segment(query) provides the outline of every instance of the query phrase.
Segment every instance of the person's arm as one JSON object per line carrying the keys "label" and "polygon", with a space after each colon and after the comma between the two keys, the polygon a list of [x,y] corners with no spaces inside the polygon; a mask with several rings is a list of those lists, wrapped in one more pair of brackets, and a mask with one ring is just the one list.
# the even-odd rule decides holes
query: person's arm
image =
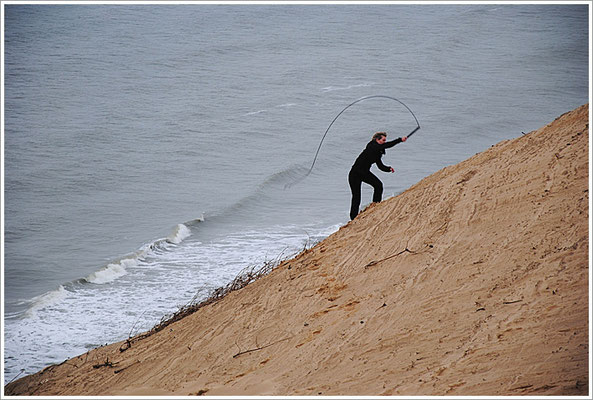
{"label": "person's arm", "polygon": [[381,170],[385,172],[392,172],[394,171],[392,167],[388,166],[385,166],[382,162],[380,158],[379,158],[376,163],[378,168]]}
{"label": "person's arm", "polygon": [[407,139],[407,137],[401,137],[391,141],[386,142],[383,144],[383,148],[390,148],[402,142],[405,142]]}

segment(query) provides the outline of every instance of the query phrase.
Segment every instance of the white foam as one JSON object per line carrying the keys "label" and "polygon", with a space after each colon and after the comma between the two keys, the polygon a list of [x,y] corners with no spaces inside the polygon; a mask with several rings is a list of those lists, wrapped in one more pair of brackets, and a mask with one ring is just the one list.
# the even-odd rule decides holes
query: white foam
{"label": "white foam", "polygon": [[39,310],[40,310],[58,303],[67,297],[67,292],[61,284],[57,289],[35,297],[31,300],[32,304],[30,308],[25,312],[25,317],[34,317]]}
{"label": "white foam", "polygon": [[249,112],[242,115],[244,116],[248,116],[255,115],[266,112],[268,110],[262,109],[264,110],[253,111],[255,112]]}
{"label": "white foam", "polygon": [[111,282],[127,274],[126,267],[137,265],[137,260],[134,258],[129,258],[127,259],[123,259],[118,263],[112,263],[101,269],[92,273],[87,277],[85,278],[87,282],[98,284],[103,284]]}
{"label": "white foam", "polygon": [[347,90],[359,87],[368,87],[373,85],[373,83],[364,83],[360,84],[356,84],[343,87],[330,86],[322,88],[321,90],[325,92],[330,92],[334,91]]}
{"label": "white foam", "polygon": [[188,227],[183,224],[178,224],[173,233],[166,239],[170,242],[174,244],[179,244],[185,239],[191,235],[191,231]]}
{"label": "white foam", "polygon": [[[86,279],[95,284],[77,285],[71,291],[69,285],[39,297],[35,308],[37,312],[34,319],[13,318],[9,322],[7,339],[8,371],[18,373],[18,368],[27,368],[27,373],[32,373],[50,363],[58,363],[99,345],[125,339],[131,332],[135,333],[150,329],[161,320],[192,300],[205,298],[210,291],[228,284],[245,268],[258,268],[266,263],[291,257],[301,251],[305,244],[309,247],[340,226],[277,225],[260,228],[233,230],[215,240],[186,240],[179,246],[169,243],[167,238],[152,242],[133,254],[112,263]],[[186,225],[194,227],[191,221],[175,226],[170,238],[181,241],[189,235],[190,231]]]}
{"label": "white foam", "polygon": [[321,240],[322,240],[327,237],[336,232],[341,228],[342,224],[336,224],[331,226],[330,226],[325,229],[323,229],[318,232],[318,236],[320,236]]}
{"label": "white foam", "polygon": [[103,284],[111,282],[123,276],[128,274],[127,268],[138,266],[139,261],[143,259],[156,248],[162,246],[165,242],[177,245],[181,243],[185,239],[191,235],[191,231],[185,224],[178,224],[170,235],[165,239],[161,239],[146,245],[133,254],[116,262],[111,263],[97,271],[94,272],[85,278],[86,282],[97,284]]}

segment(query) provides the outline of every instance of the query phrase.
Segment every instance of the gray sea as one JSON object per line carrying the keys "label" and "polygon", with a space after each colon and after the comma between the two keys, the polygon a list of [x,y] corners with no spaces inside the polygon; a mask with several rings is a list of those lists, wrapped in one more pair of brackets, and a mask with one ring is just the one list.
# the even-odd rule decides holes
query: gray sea
{"label": "gray sea", "polygon": [[[531,4],[327,5],[96,5],[4,5],[4,251],[3,258],[4,368],[6,382],[100,346],[152,328],[164,316],[228,283],[244,268],[287,257],[324,238],[348,222],[350,195],[347,179],[349,168],[375,131],[388,131],[388,139],[406,135],[416,127],[413,116],[398,102],[376,97],[350,106],[329,129],[312,172],[304,180],[326,128],[344,107],[363,96],[382,95],[398,98],[415,113],[422,128],[406,142],[389,149],[382,160],[397,172],[389,175],[374,169],[385,185],[384,198],[396,195],[435,171],[461,161],[505,139],[516,138],[589,101],[589,11],[587,5]],[[371,202],[371,187],[363,186],[363,206]]]}

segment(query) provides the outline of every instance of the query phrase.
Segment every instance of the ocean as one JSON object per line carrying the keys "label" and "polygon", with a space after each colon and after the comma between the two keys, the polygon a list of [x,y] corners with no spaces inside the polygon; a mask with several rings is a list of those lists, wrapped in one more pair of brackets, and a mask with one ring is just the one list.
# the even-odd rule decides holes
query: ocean
{"label": "ocean", "polygon": [[[6,382],[95,348],[150,329],[164,317],[231,281],[242,269],[289,257],[325,238],[349,221],[350,193],[347,180],[349,168],[375,131],[387,131],[388,140],[409,134],[417,124],[403,105],[385,98],[370,98],[345,110],[328,131],[313,169],[306,177],[323,134],[337,114],[350,103],[367,95],[395,96],[413,110],[422,128],[407,141],[388,150],[382,161],[395,168],[395,175],[373,169],[384,183],[383,199],[400,193],[435,171],[459,162],[503,140],[522,135],[589,101],[589,7],[585,4],[514,4],[250,5],[4,4],[4,90],[3,175],[4,226],[3,245],[4,374]],[[363,207],[371,201],[371,187],[363,185]]]}

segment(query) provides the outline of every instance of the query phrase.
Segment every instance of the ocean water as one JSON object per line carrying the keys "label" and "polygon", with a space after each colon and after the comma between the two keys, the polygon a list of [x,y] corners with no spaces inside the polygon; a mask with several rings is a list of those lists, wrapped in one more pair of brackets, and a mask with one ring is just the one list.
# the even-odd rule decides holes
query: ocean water
{"label": "ocean water", "polygon": [[[5,84],[4,101],[4,224],[3,285],[5,382],[103,345],[152,328],[163,316],[229,282],[244,268],[287,257],[324,238],[348,222],[350,194],[347,182],[348,169],[375,131],[388,131],[388,139],[405,135],[416,127],[412,115],[399,103],[382,98],[367,99],[346,110],[329,130],[313,170],[304,180],[322,136],[333,118],[346,106],[362,96],[384,95],[398,98],[414,111],[422,128],[410,140],[387,151],[383,162],[394,167],[396,174],[377,173],[384,183],[384,198],[400,193],[434,171],[468,158],[498,142],[541,127],[563,113],[588,102],[589,14],[588,5],[188,5],[4,5]],[[363,185],[363,205],[371,202],[371,188]]]}

